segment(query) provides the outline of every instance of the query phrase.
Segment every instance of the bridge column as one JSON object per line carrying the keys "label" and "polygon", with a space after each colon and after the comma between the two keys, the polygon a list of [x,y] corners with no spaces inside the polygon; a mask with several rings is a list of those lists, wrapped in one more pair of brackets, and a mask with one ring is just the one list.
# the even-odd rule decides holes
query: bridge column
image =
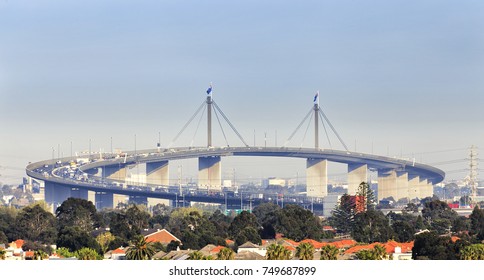
{"label": "bridge column", "polygon": [[52,209],[55,214],[56,209],[66,200],[70,197],[71,197],[71,187],[63,186],[63,185],[50,182],[45,182],[45,190],[44,192],[45,200],[48,204],[52,205]]}
{"label": "bridge column", "polygon": [[379,169],[378,172],[378,201],[391,197],[395,200],[397,200],[396,197],[397,197],[396,192],[396,179],[397,175],[395,170],[393,169]]}
{"label": "bridge column", "polygon": [[420,177],[416,175],[413,175],[409,174],[408,176],[409,182],[408,180],[409,188],[409,192],[408,190],[410,200],[418,198],[420,198],[420,188],[419,190],[420,182]]}
{"label": "bridge column", "polygon": [[221,158],[220,156],[213,156],[209,157],[199,157],[199,169],[198,184],[199,188],[203,189],[214,190],[221,190]]}
{"label": "bridge column", "polygon": [[433,195],[433,185],[426,179],[422,179],[420,182],[420,199],[422,199],[428,197],[432,197]]}
{"label": "bridge column", "polygon": [[128,196],[119,194],[115,194],[111,192],[96,192],[95,195],[95,203],[96,209],[100,210],[104,208],[115,208],[117,207],[119,203],[128,203]]}
{"label": "bridge column", "polygon": [[408,191],[409,187],[408,176],[408,172],[398,171],[396,173],[396,195],[395,200],[397,201],[403,198],[408,198]]}
{"label": "bridge column", "polygon": [[157,162],[154,162],[146,163],[146,179],[147,184],[151,184],[168,186],[169,184],[169,168],[168,161],[161,161]]}
{"label": "bridge column", "polygon": [[307,196],[314,197],[326,197],[328,193],[327,188],[328,181],[327,172],[327,160],[317,159],[312,159],[308,158],[306,165],[306,178],[307,192]]}
{"label": "bridge column", "polygon": [[367,182],[368,181],[367,176],[368,178],[368,168],[367,164],[348,164],[348,194],[351,195],[355,195],[357,191],[358,186],[363,182]]}
{"label": "bridge column", "polygon": [[126,177],[126,167],[123,165],[119,165],[121,166],[106,166],[102,167],[102,176],[106,178],[114,180],[125,181]]}
{"label": "bridge column", "polygon": [[86,190],[86,189],[75,188],[71,188],[71,196],[75,198],[78,198],[90,201],[95,205],[95,192]]}
{"label": "bridge column", "polygon": [[130,194],[129,199],[129,203],[132,204],[130,203],[138,204],[142,204],[147,205],[148,203],[148,198],[145,196],[131,196]]}

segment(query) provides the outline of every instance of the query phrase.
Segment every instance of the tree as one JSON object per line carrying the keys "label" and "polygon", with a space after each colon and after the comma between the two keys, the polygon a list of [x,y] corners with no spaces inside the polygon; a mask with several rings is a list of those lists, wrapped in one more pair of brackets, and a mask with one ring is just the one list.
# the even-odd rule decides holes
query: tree
{"label": "tree", "polygon": [[248,227],[251,227],[256,229],[260,228],[257,222],[257,219],[255,215],[247,211],[242,211],[241,213],[234,218],[230,225],[228,229],[229,237],[234,238],[244,229]]}
{"label": "tree", "polygon": [[18,233],[16,229],[16,217],[18,213],[18,210],[13,207],[10,207],[0,206],[0,232],[3,232],[7,238],[5,239],[10,240],[14,240],[18,238]]}
{"label": "tree", "polygon": [[268,260],[289,260],[291,257],[291,252],[283,246],[279,244],[273,243],[267,247],[266,258]]}
{"label": "tree", "polygon": [[253,227],[248,226],[240,231],[235,237],[234,239],[236,246],[239,246],[249,241],[252,243],[257,244],[261,244],[262,241],[260,236],[257,230]]}
{"label": "tree", "polygon": [[305,209],[298,205],[293,204],[289,204],[282,209],[276,212],[277,221],[274,227],[277,233],[281,233],[287,238],[291,239],[295,241],[300,241],[306,239],[314,239],[319,240],[322,235],[322,226],[320,220],[310,211]]}
{"label": "tree", "polygon": [[34,260],[41,260],[48,259],[49,257],[49,256],[45,251],[41,250],[38,250],[34,251],[33,261]]}
{"label": "tree", "polygon": [[100,246],[102,251],[102,253],[106,253],[109,249],[109,244],[113,241],[115,240],[115,236],[113,235],[109,232],[105,232],[103,233],[102,233],[96,237],[96,240]]}
{"label": "tree", "polygon": [[102,258],[96,251],[90,248],[82,248],[78,250],[77,250],[74,254],[78,260],[101,260]]}
{"label": "tree", "polygon": [[392,229],[389,225],[389,221],[385,215],[381,211],[375,210],[367,210],[366,212],[362,212],[355,215],[354,222],[354,226],[352,236],[357,242],[369,243],[378,242],[385,242],[390,239],[393,235]]}
{"label": "tree", "polygon": [[353,229],[355,209],[355,204],[353,199],[348,194],[344,194],[340,199],[340,201],[338,205],[332,213],[332,215],[329,220],[331,226],[333,226],[338,232],[345,233],[351,233]]}
{"label": "tree", "polygon": [[20,211],[16,217],[15,223],[15,227],[18,233],[19,237],[30,240],[37,241],[48,244],[51,244],[55,242],[57,233],[56,226],[56,220],[54,216],[50,213],[46,211],[39,205],[35,205],[33,206],[28,206],[24,208]]}
{"label": "tree", "polygon": [[321,255],[320,260],[337,260],[337,257],[339,253],[339,249],[336,246],[332,245],[326,245],[321,248]]}
{"label": "tree", "polygon": [[363,211],[369,210],[375,208],[376,201],[375,196],[369,184],[365,182],[361,182],[357,188],[356,197],[360,199],[361,200],[357,203],[362,205]]}
{"label": "tree", "polygon": [[301,260],[313,260],[314,256],[315,249],[313,245],[309,243],[305,242],[303,242],[298,245],[296,249],[296,257],[297,257]]}
{"label": "tree", "polygon": [[65,247],[74,252],[82,248],[86,247],[91,248],[98,252],[102,252],[101,247],[97,242],[94,237],[91,236],[89,232],[84,231],[77,227],[66,227],[60,230],[57,241],[57,247]]}
{"label": "tree", "polygon": [[436,260],[456,260],[456,254],[454,246],[449,236],[440,236],[435,232],[429,232],[427,233],[422,233],[417,235],[412,250],[412,259],[417,260],[421,259]]}
{"label": "tree", "polygon": [[60,256],[64,258],[70,258],[75,256],[73,252],[72,252],[67,248],[63,247],[59,247],[56,249],[56,253]]}
{"label": "tree", "polygon": [[56,210],[56,216],[58,220],[59,225],[59,229],[67,227],[76,227],[83,231],[87,232],[91,232],[95,226],[100,222],[100,218],[97,214],[96,209],[93,203],[89,201],[83,199],[70,197],[61,204]]}
{"label": "tree", "polygon": [[6,251],[2,248],[0,248],[0,260],[5,260]]}
{"label": "tree", "polygon": [[484,260],[484,244],[470,244],[472,245],[465,246],[460,252],[459,260]]}
{"label": "tree", "polygon": [[275,237],[276,231],[274,227],[277,222],[277,213],[282,208],[278,205],[273,203],[262,203],[254,208],[252,212],[257,218],[257,222],[261,227],[260,234],[262,239],[272,239]]}
{"label": "tree", "polygon": [[235,254],[233,250],[229,248],[225,247],[224,246],[217,254],[217,259],[220,260],[234,260],[235,256]]}
{"label": "tree", "polygon": [[457,213],[450,208],[446,203],[437,199],[427,200],[424,204],[424,206],[422,210],[422,214],[423,218],[427,221],[431,228],[437,231],[437,233],[442,234],[448,233],[454,220],[458,217]]}
{"label": "tree", "polygon": [[154,254],[155,253],[153,248],[151,242],[147,242],[145,238],[141,235],[132,241],[132,246],[127,250],[126,255],[126,259],[131,260],[150,260]]}
{"label": "tree", "polygon": [[200,251],[194,251],[189,254],[189,260],[210,260],[214,258],[210,256],[207,256],[203,255]]}
{"label": "tree", "polygon": [[356,253],[356,257],[360,260],[384,260],[388,258],[388,255],[384,247],[378,244],[371,249],[369,250],[361,250]]}
{"label": "tree", "polygon": [[484,239],[484,210],[480,209],[476,206],[473,210],[469,217],[470,219],[470,233],[471,235],[476,237],[480,241]]}

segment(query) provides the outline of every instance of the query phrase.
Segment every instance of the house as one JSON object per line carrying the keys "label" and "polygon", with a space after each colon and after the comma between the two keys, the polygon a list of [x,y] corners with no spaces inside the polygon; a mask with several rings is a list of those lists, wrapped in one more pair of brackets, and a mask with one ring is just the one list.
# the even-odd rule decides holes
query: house
{"label": "house", "polygon": [[343,254],[348,257],[353,256],[358,252],[362,250],[372,250],[377,244],[385,248],[385,250],[389,257],[389,259],[398,260],[406,260],[411,259],[412,255],[413,242],[401,243],[392,240],[385,243],[381,243],[377,242],[370,244],[360,245],[356,245],[348,249]]}
{"label": "house", "polygon": [[154,255],[153,255],[152,259],[155,260],[186,260],[189,258],[189,254],[194,251],[190,250],[175,250],[177,251],[173,251],[166,253],[162,251],[159,252]]}
{"label": "house", "polygon": [[227,247],[221,246],[217,246],[212,244],[208,244],[210,245],[207,245],[198,251],[200,252],[205,256],[215,256],[219,253],[221,249],[225,248]]}
{"label": "house", "polygon": [[261,254],[249,251],[243,251],[236,253],[234,259],[237,260],[265,260],[265,257],[260,255]]}
{"label": "house", "polygon": [[111,250],[105,253],[104,255],[104,259],[117,260],[125,260],[126,258],[126,250],[122,247],[121,247],[114,250]]}
{"label": "house", "polygon": [[146,242],[159,242],[165,246],[169,244],[169,243],[173,241],[178,242],[182,244],[181,240],[176,237],[165,229],[154,229],[152,230],[146,230],[142,233],[145,238]]}
{"label": "house", "polygon": [[266,253],[266,251],[265,247],[262,247],[252,243],[252,242],[247,241],[249,242],[247,242],[243,244],[238,247],[238,253],[245,252],[250,252],[259,254],[260,256],[265,257]]}

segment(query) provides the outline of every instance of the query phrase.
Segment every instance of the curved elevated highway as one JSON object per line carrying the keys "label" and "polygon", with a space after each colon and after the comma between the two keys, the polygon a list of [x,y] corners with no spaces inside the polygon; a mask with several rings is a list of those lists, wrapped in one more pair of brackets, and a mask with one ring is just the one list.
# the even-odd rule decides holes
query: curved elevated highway
{"label": "curved elevated highway", "polygon": [[[308,148],[264,147],[199,147],[195,148],[177,148],[161,150],[156,149],[127,152],[122,155],[104,154],[101,159],[99,154],[90,156],[88,162],[76,165],[74,174],[70,163],[78,158],[65,158],[32,163],[27,166],[26,171],[29,177],[44,182],[46,202],[58,205],[71,196],[94,200],[97,207],[116,207],[115,195],[129,196],[132,200],[152,198],[168,199],[178,204],[192,201],[234,204],[260,203],[264,198],[244,197],[228,197],[221,192],[221,158],[231,156],[285,157],[306,159],[307,171],[307,196],[299,201],[307,203],[311,197],[311,207],[319,207],[319,201],[327,195],[327,161],[348,164],[348,194],[354,194],[359,183],[367,180],[369,170],[378,171],[378,199],[392,197],[396,200],[403,198],[422,198],[432,195],[432,185],[443,181],[445,173],[441,170],[431,166],[394,158],[344,151]],[[199,172],[198,187],[206,193],[198,192],[183,193],[175,186],[168,186],[168,165],[170,160],[199,158]],[[147,175],[147,184],[135,186],[125,184],[126,167],[146,163]]]}

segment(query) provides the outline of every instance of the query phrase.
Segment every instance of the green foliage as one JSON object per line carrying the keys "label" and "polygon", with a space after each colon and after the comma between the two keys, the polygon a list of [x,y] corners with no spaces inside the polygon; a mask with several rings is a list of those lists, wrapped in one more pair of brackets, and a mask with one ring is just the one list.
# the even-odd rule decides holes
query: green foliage
{"label": "green foliage", "polygon": [[484,210],[480,209],[476,206],[469,217],[470,219],[470,232],[469,232],[471,235],[476,237],[480,241],[484,240]]}
{"label": "green foliage", "polygon": [[224,246],[217,254],[217,259],[220,260],[234,260],[235,256],[235,254],[233,250],[229,248],[225,247]]}
{"label": "green foliage", "polygon": [[52,253],[52,249],[53,250],[51,246],[48,246],[41,243],[29,240],[25,240],[24,244],[22,246],[22,250],[25,251],[42,251],[47,253],[48,254]]}
{"label": "green foliage", "polygon": [[6,256],[6,251],[2,248],[0,248],[0,260],[5,260]]}
{"label": "green foliage", "polygon": [[42,250],[38,250],[34,251],[33,261],[34,260],[41,260],[48,259],[49,257],[49,255],[45,252]]}
{"label": "green foliage", "polygon": [[91,248],[98,252],[102,252],[101,247],[95,239],[90,233],[84,231],[77,227],[64,227],[59,233],[57,244],[58,247],[65,247],[74,252],[82,248],[86,247]]}
{"label": "green foliage", "polygon": [[285,237],[298,242],[305,239],[311,239],[320,240],[322,235],[322,225],[318,218],[310,211],[305,209],[298,205],[293,204],[289,204],[282,209],[276,212],[277,222],[274,227],[277,233],[282,233]]}
{"label": "green foliage", "polygon": [[440,236],[435,232],[431,232],[427,233],[417,234],[412,251],[412,259],[417,260],[421,259],[436,260],[454,260],[458,258],[456,258],[455,245],[448,236]]}
{"label": "green foliage", "polygon": [[415,234],[417,230],[416,226],[418,217],[410,214],[409,215],[407,211],[403,211],[403,214],[398,214],[391,212],[386,216],[390,219],[390,223],[394,234],[392,239],[398,242],[407,242],[411,241],[415,239]]}
{"label": "green foliage", "polygon": [[465,246],[460,252],[459,260],[484,260],[484,244],[470,244],[472,245]]}
{"label": "green foliage", "polygon": [[258,232],[255,228],[248,226],[240,231],[235,238],[235,242],[236,246],[239,246],[249,241],[252,243],[257,244],[261,244],[262,241]]}
{"label": "green foliage", "polygon": [[135,238],[132,242],[132,244],[128,249],[126,253],[126,259],[131,260],[150,260],[155,253],[155,251],[153,247],[152,242],[147,242],[145,238],[144,237],[140,235]]}
{"label": "green foliage", "polygon": [[22,210],[20,210],[15,220],[15,229],[17,230],[18,236],[29,240],[38,241],[43,243],[50,244],[54,243],[56,238],[57,233],[56,226],[56,220],[54,216],[50,213],[46,211],[38,205],[24,207]]}
{"label": "green foliage", "polygon": [[361,182],[358,187],[356,192],[356,196],[358,196],[362,198],[363,199],[362,203],[364,204],[364,210],[370,210],[375,208],[376,200],[375,196],[369,184],[365,182]]}
{"label": "green foliage", "polygon": [[211,256],[206,256],[201,253],[201,252],[198,251],[194,251],[190,253],[189,256],[188,260],[211,260],[214,258]]}
{"label": "green foliage", "polygon": [[255,215],[247,211],[242,211],[241,213],[234,218],[230,225],[228,229],[228,233],[231,238],[236,238],[242,230],[248,227],[251,227],[257,229],[259,228],[259,224],[257,223],[257,219]]}
{"label": "green foliage", "polygon": [[60,256],[64,258],[70,258],[75,256],[73,252],[71,252],[68,248],[62,247],[60,247],[56,249],[56,253]]}
{"label": "green foliage", "polygon": [[393,233],[392,229],[389,225],[389,221],[385,215],[381,211],[375,210],[368,210],[368,211],[359,213],[355,215],[354,222],[354,226],[352,234],[353,238],[358,242],[366,243],[381,242],[386,242],[392,237]]}
{"label": "green foliage", "polygon": [[67,227],[76,227],[83,231],[88,232],[92,231],[95,224],[99,223],[100,219],[97,215],[96,209],[92,202],[83,199],[70,197],[61,204],[56,210],[56,215],[60,229]]}
{"label": "green foliage", "polygon": [[254,208],[252,212],[257,218],[257,222],[261,227],[260,234],[262,239],[272,239],[275,237],[276,231],[274,227],[276,224],[278,219],[277,214],[281,209],[280,206],[273,203],[263,203]]}
{"label": "green foliage", "polygon": [[291,252],[283,246],[279,244],[273,243],[267,247],[266,258],[268,260],[287,260],[291,259]]}
{"label": "green foliage", "polygon": [[424,203],[424,207],[422,210],[422,216],[427,222],[430,226],[430,228],[437,231],[437,233],[442,234],[448,233],[454,220],[458,217],[457,213],[450,208],[446,203],[437,199],[428,200]]}
{"label": "green foliage", "polygon": [[75,257],[79,260],[101,260],[104,258],[100,255],[94,250],[90,248],[81,248],[74,253]]}
{"label": "green foliage", "polygon": [[356,253],[356,257],[360,260],[384,260],[388,258],[388,255],[384,247],[380,245],[375,245],[373,249],[369,250],[361,250]]}
{"label": "green foliage", "polygon": [[332,245],[326,245],[321,248],[321,255],[320,260],[337,260],[337,257],[339,253],[339,249],[336,246]]}
{"label": "green foliage", "polygon": [[313,245],[309,243],[305,242],[299,244],[296,249],[296,257],[300,259],[301,260],[313,260],[314,256],[315,249]]}
{"label": "green foliage", "polygon": [[106,253],[109,249],[109,244],[113,241],[115,240],[115,236],[113,236],[110,232],[106,232],[101,234],[96,237],[96,240],[100,246],[102,251],[102,253]]}
{"label": "green foliage", "polygon": [[355,206],[354,202],[348,194],[345,194],[341,197],[339,205],[333,210],[332,215],[329,219],[330,225],[334,227],[338,232],[345,233],[347,234],[352,232],[354,224]]}

